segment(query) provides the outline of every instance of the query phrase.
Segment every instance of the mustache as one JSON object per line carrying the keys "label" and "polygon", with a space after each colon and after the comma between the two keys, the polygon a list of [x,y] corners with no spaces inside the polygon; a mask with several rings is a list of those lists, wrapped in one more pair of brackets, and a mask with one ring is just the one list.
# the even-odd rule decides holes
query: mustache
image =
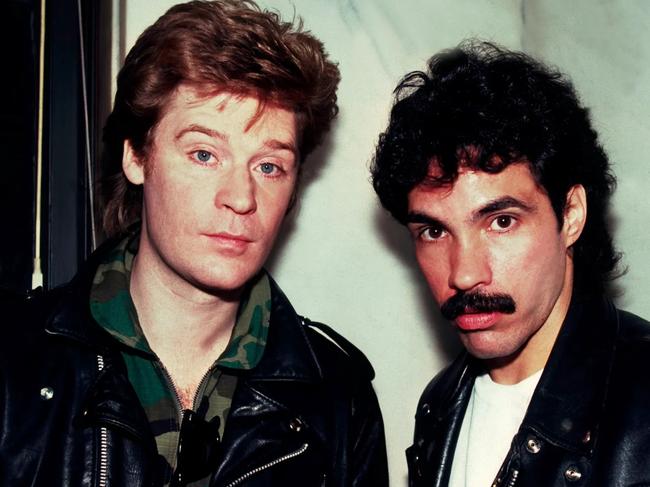
{"label": "mustache", "polygon": [[506,294],[485,294],[478,292],[459,292],[444,302],[440,309],[442,314],[447,320],[452,321],[460,315],[469,312],[477,313],[484,312],[499,312],[507,314],[511,314],[515,312],[516,308],[516,304],[513,298]]}

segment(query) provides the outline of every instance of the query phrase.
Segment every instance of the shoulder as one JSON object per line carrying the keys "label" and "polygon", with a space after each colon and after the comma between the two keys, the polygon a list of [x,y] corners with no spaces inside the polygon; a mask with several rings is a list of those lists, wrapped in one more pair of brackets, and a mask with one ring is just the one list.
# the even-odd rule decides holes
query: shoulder
{"label": "shoulder", "polygon": [[3,338],[1,347],[8,352],[15,349],[20,343],[28,343],[32,346],[36,345],[35,340],[43,334],[47,323],[60,301],[62,296],[65,291],[61,288],[48,291],[39,288],[23,294],[12,294],[4,293],[0,298],[0,305],[2,309],[2,318]]}
{"label": "shoulder", "polygon": [[75,368],[75,363],[67,352],[72,350],[64,346],[64,342],[53,338],[47,331],[47,327],[59,306],[62,291],[58,289],[47,291],[38,289],[22,295],[2,298],[2,340],[0,340],[0,380],[2,384],[2,394],[4,399],[21,397],[19,391],[28,389],[46,377],[53,382],[62,370],[70,374]]}
{"label": "shoulder", "polygon": [[618,310],[619,336],[622,341],[629,342],[640,342],[650,346],[650,322],[632,313],[622,310]]}
{"label": "shoulder", "polygon": [[41,287],[22,294],[3,294],[0,300],[3,312],[3,331],[7,333],[12,334],[27,332],[36,327],[41,328],[57,302],[60,290],[44,291]]}
{"label": "shoulder", "polygon": [[616,367],[615,371],[625,376],[634,377],[635,384],[642,381],[650,386],[650,377],[646,374],[639,374],[639,370],[646,370],[650,365],[650,323],[644,319],[627,311],[617,310],[618,332],[616,344],[616,358],[615,363]]}
{"label": "shoulder", "polygon": [[601,421],[601,437],[608,437],[614,453],[622,448],[627,451],[641,451],[650,444],[650,419],[647,413],[650,402],[650,375],[644,372],[650,367],[650,323],[632,313],[617,310],[617,337],[613,347],[613,359],[605,381],[606,395],[603,405],[604,408]]}
{"label": "shoulder", "polygon": [[340,375],[347,378],[354,378],[364,381],[371,381],[374,377],[374,370],[365,355],[354,345],[327,325],[319,322],[312,321],[306,318],[301,318],[302,325],[319,362],[322,366],[324,375]]}
{"label": "shoulder", "polygon": [[298,315],[286,296],[269,275],[271,287],[271,315],[268,341],[265,353],[269,370],[264,367],[265,373],[277,373],[277,360],[270,361],[272,357],[283,357],[281,369],[290,369],[301,368],[305,374],[323,379],[329,383],[354,385],[369,384],[374,377],[374,371],[365,355],[355,346],[327,325]]}

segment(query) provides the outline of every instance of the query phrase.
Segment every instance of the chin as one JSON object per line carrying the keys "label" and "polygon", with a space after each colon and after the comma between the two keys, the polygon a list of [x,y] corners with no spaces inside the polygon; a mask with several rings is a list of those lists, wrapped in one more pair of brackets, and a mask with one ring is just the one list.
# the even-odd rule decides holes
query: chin
{"label": "chin", "polygon": [[193,282],[196,287],[212,294],[237,293],[258,273],[261,267],[256,267],[248,269],[230,269],[226,266],[222,265],[217,273],[208,272],[201,275],[197,275]]}
{"label": "chin", "polygon": [[225,300],[238,299],[247,281],[240,282],[236,281],[213,280],[207,279],[196,279],[191,281],[190,281],[193,287],[207,294],[220,297],[220,298]]}
{"label": "chin", "polygon": [[474,357],[481,360],[506,360],[515,353],[507,353],[499,351],[488,350],[482,349],[475,349],[467,348],[468,352]]}
{"label": "chin", "polygon": [[520,352],[523,347],[523,344],[507,344],[490,342],[492,343],[473,343],[469,340],[461,339],[467,351],[473,356],[478,359],[485,360],[507,360],[516,356]]}

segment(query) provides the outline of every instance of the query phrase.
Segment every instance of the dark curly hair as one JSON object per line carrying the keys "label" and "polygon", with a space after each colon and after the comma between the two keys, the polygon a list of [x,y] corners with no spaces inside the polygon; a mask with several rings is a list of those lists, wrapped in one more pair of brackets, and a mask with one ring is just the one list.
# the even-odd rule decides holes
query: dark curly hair
{"label": "dark curly hair", "polygon": [[127,56],[118,76],[114,107],[104,127],[104,229],[109,236],[122,232],[141,217],[142,187],[131,184],[122,172],[123,141],[129,140],[136,154],[145,162],[155,128],[169,100],[182,82],[197,87],[209,94],[221,90],[244,96],[254,96],[261,101],[261,109],[267,104],[292,110],[296,113],[299,126],[300,163],[321,142],[338,110],[336,91],[340,78],[338,66],[330,61],[322,43],[303,28],[300,18],[293,22],[283,21],[276,12],[261,9],[253,0],[196,0],[174,6],[143,32]]}
{"label": "dark curly hair", "polygon": [[547,193],[561,227],[568,189],[577,184],[583,185],[587,193],[588,217],[582,235],[573,247],[576,289],[603,292],[607,280],[617,277],[616,268],[621,255],[615,251],[606,220],[609,202],[615,183],[608,159],[591,124],[588,110],[581,105],[572,84],[560,73],[522,53],[510,51],[491,43],[472,40],[433,56],[428,63],[428,72],[412,72],[403,79],[395,90],[396,101],[392,109],[388,128],[380,137],[371,169],[373,185],[383,206],[402,224],[406,222],[409,192],[426,178],[433,158],[441,173],[436,182],[451,183],[458,177],[459,164],[491,173],[499,172],[511,163],[526,162],[537,182]]}

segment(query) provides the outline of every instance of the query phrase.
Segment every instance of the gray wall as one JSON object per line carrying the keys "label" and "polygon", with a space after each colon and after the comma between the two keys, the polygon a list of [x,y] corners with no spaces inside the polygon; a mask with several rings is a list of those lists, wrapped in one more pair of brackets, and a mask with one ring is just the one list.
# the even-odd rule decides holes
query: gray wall
{"label": "gray wall", "polygon": [[[426,383],[456,352],[457,344],[447,325],[440,320],[412,258],[410,243],[403,230],[379,209],[369,182],[368,166],[378,134],[386,125],[393,87],[405,72],[423,67],[427,58],[440,49],[450,47],[469,36],[481,36],[517,49],[526,49],[569,73],[592,113],[620,181],[615,203],[615,219],[618,241],[630,270],[619,282],[625,294],[619,300],[624,307],[649,318],[650,270],[645,255],[649,242],[646,224],[650,219],[650,204],[643,194],[649,192],[650,170],[645,157],[650,151],[649,121],[650,2],[643,0],[545,0],[541,1],[493,0],[265,0],[260,3],[282,11],[286,17],[301,14],[307,27],[323,40],[333,59],[338,60],[343,78],[339,93],[341,112],[335,128],[325,146],[307,164],[301,203],[287,223],[285,234],[271,261],[271,270],[300,313],[330,324],[363,349],[375,366],[377,377],[375,384],[385,416],[392,486],[405,486],[406,470],[403,451],[410,444],[416,400]],[[126,23],[113,26],[117,36],[122,31],[122,45],[115,43],[115,55],[131,46],[138,34],[175,1],[114,0],[116,8],[121,4],[126,9],[114,17]]]}

